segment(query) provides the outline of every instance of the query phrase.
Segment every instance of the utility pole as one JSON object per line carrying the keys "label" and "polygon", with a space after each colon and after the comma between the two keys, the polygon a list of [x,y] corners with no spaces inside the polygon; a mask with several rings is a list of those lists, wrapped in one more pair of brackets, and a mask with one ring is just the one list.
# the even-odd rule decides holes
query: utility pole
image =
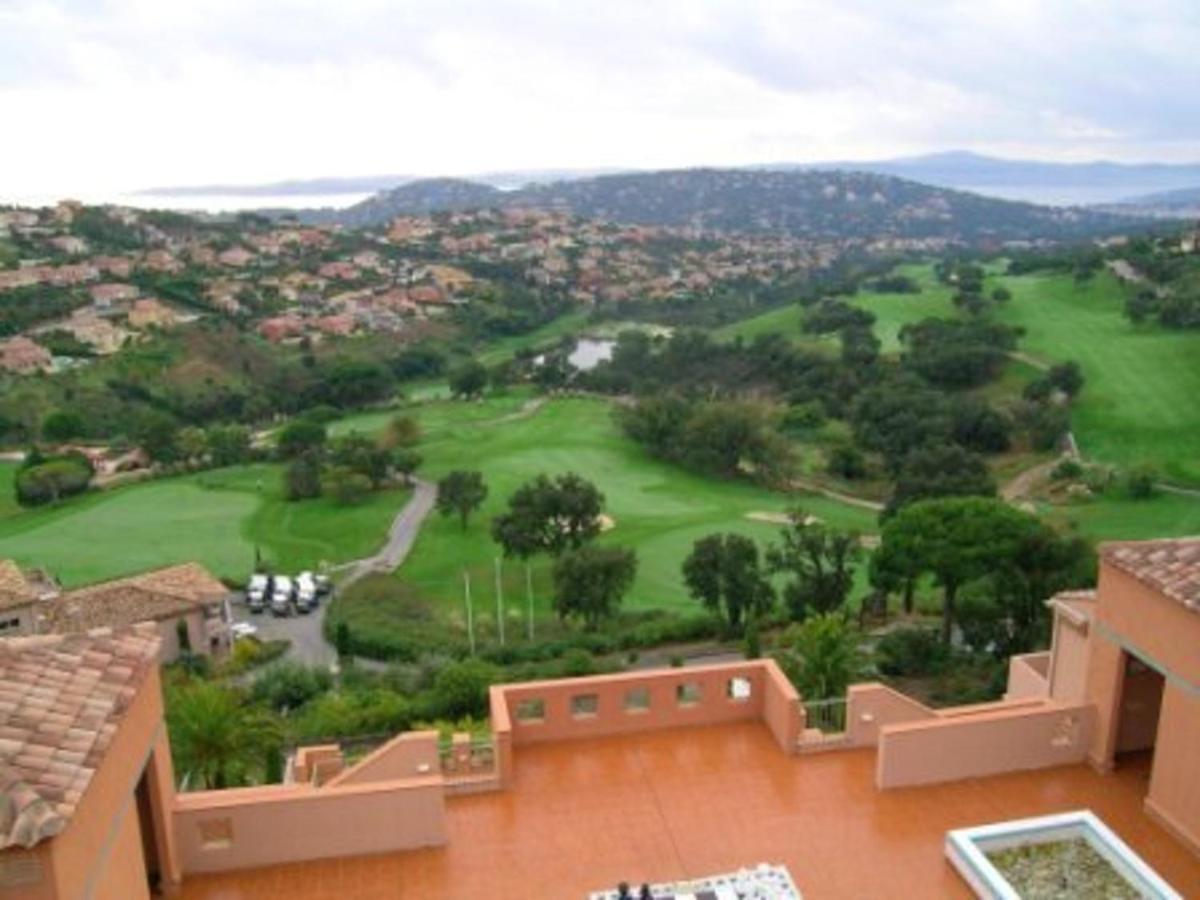
{"label": "utility pole", "polygon": [[528,637],[531,642],[534,638],[534,602],[532,582],[531,567],[527,560],[525,564],[528,611]]}
{"label": "utility pole", "polygon": [[504,613],[502,591],[502,582],[501,561],[498,556],[495,560],[495,575],[497,614],[498,634],[500,645],[504,647],[505,641],[505,630]]}
{"label": "utility pole", "polygon": [[465,569],[463,573],[467,626],[469,637],[469,644],[471,656],[475,656],[476,648],[473,619],[473,613],[470,589],[469,574]]}

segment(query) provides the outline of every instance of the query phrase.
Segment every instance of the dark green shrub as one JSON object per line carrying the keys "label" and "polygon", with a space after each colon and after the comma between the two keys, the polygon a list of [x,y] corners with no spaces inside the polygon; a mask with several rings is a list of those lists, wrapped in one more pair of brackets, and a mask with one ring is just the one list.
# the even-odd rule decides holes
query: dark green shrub
{"label": "dark green shrub", "polygon": [[916,676],[934,674],[942,670],[949,659],[950,650],[941,641],[935,630],[926,628],[913,627],[898,629],[887,634],[879,640],[876,646],[877,663],[881,673],[891,676]]}

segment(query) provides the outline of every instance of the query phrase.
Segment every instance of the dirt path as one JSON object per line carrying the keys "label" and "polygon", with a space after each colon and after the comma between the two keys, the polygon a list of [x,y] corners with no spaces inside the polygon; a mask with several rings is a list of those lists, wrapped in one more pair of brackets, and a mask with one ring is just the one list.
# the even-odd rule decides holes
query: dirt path
{"label": "dirt path", "polygon": [[529,418],[536,414],[546,403],[548,398],[544,396],[527,399],[518,410],[493,419],[485,420],[476,424],[480,426],[492,426],[504,424]]}
{"label": "dirt path", "polygon": [[1001,487],[1000,492],[1001,498],[1011,504],[1019,503],[1029,498],[1035,486],[1049,476],[1050,472],[1058,465],[1061,459],[1055,459],[1034,466],[1021,472]]}
{"label": "dirt path", "polygon": [[876,512],[882,511],[886,505],[881,502],[858,496],[844,493],[828,488],[812,480],[800,478],[794,478],[791,482],[791,487],[798,490],[818,494],[832,500]]}

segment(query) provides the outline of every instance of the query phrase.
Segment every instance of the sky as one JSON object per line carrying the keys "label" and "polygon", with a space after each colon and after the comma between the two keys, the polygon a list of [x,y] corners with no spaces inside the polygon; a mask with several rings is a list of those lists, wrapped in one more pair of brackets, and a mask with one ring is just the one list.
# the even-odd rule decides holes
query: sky
{"label": "sky", "polygon": [[330,175],[449,175],[547,168],[644,168],[880,158],[952,149],[1048,159],[1200,161],[1200,3],[1195,0],[877,0],[434,0],[77,0],[0,0],[0,198],[52,193],[90,196],[162,185],[263,182]]}

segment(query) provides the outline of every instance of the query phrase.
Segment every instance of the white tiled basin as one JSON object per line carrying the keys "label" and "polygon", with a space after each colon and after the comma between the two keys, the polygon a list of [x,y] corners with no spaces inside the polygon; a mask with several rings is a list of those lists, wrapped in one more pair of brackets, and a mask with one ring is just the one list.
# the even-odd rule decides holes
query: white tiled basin
{"label": "white tiled basin", "polygon": [[1010,821],[951,831],[946,835],[945,854],[979,897],[988,900],[1023,900],[1022,896],[988,858],[989,854],[1018,847],[1082,839],[1086,841],[1139,896],[1148,900],[1182,900],[1181,896],[1091,811],[1082,811]]}

